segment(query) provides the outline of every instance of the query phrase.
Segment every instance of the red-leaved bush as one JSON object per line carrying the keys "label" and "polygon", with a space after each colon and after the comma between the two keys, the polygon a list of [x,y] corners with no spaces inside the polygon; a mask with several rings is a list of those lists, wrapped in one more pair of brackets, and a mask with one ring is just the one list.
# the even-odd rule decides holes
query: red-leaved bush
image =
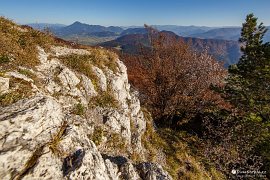
{"label": "red-leaved bush", "polygon": [[177,117],[180,120],[177,120],[178,123],[183,120],[192,118],[197,113],[204,111],[212,105],[227,106],[227,105],[219,95],[210,89],[210,85],[218,86],[222,86],[226,71],[213,57],[207,54],[207,51],[201,52],[197,52],[190,48],[189,44],[178,38],[165,32],[160,32],[150,27],[146,26],[148,32],[149,44],[141,45],[141,52],[138,56],[130,55],[122,55],[122,58],[127,66],[130,81],[140,93],[140,98],[150,111],[155,120],[160,121],[163,123],[170,123],[173,118]]}

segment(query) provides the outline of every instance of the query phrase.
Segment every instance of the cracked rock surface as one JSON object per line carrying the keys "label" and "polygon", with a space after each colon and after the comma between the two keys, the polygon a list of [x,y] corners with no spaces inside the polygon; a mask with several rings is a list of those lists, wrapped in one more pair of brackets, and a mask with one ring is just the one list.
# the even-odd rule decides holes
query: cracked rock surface
{"label": "cracked rock surface", "polygon": [[[131,91],[128,81],[126,67],[120,60],[116,60],[117,73],[106,67],[101,68],[93,65],[92,69],[98,81],[99,88],[95,87],[96,83],[93,79],[64,65],[58,58],[60,56],[74,54],[83,55],[91,53],[86,50],[54,46],[49,53],[38,46],[40,64],[30,71],[43,83],[36,84],[36,80],[14,71],[6,73],[6,77],[0,77],[0,94],[10,92],[10,78],[15,78],[31,84],[31,96],[25,97],[14,103],[0,108],[0,180],[13,179],[80,179],[101,180],[128,179],[137,180],[141,179],[154,180],[173,179],[160,165],[147,162],[135,163],[129,157],[130,153],[139,153],[143,161],[145,150],[141,142],[141,138],[146,128],[146,121],[140,106],[140,102],[135,91]],[[102,105],[105,91],[115,98],[115,105]],[[101,102],[96,102],[98,98],[103,98]],[[47,58],[52,55],[52,59]]]}

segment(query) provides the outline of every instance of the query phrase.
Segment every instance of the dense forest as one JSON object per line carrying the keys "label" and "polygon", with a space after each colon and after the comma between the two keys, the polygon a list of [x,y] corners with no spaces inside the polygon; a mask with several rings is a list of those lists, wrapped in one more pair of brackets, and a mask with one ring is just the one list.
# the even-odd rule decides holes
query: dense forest
{"label": "dense forest", "polygon": [[145,25],[150,43],[149,47],[141,46],[139,55],[120,54],[128,69],[129,80],[135,89],[140,92],[140,99],[143,104],[151,113],[160,138],[165,140],[173,146],[168,153],[174,154],[177,150],[176,139],[188,142],[192,154],[200,159],[204,166],[209,169],[213,167],[224,174],[229,178],[234,178],[237,172],[240,178],[247,171],[259,171],[265,179],[266,172],[270,172],[270,143],[269,139],[270,113],[270,43],[262,41],[267,30],[263,23],[258,23],[257,18],[252,14],[248,14],[242,27],[240,40],[242,55],[237,64],[231,65],[228,69],[224,69],[222,64],[209,55],[206,48],[203,52],[194,51],[189,44],[180,39],[174,38],[149,26]]}

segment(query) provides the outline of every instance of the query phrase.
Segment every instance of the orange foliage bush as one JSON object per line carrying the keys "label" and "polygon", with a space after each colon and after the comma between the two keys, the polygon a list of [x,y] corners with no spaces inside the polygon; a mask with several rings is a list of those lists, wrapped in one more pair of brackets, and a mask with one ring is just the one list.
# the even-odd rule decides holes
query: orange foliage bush
{"label": "orange foliage bush", "polygon": [[165,32],[160,32],[150,27],[146,26],[147,27],[150,45],[141,46],[141,53],[137,56],[122,54],[122,58],[127,66],[128,68],[129,79],[132,85],[139,90],[142,102],[146,105],[153,115],[154,119],[163,121],[171,122],[172,118],[190,119],[197,113],[205,110],[212,105],[226,106],[226,104],[221,97],[210,89],[210,85],[222,86],[224,77],[226,76],[226,70],[214,59],[205,51],[201,53],[192,50],[189,45],[182,40]]}

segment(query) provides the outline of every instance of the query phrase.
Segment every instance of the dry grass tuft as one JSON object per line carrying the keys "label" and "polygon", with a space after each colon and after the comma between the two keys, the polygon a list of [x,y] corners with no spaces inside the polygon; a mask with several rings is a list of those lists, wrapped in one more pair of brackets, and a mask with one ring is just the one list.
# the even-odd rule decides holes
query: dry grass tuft
{"label": "dry grass tuft", "polygon": [[117,55],[114,53],[103,49],[97,48],[90,48],[86,49],[90,52],[90,54],[84,55],[73,54],[69,55],[64,55],[59,57],[65,65],[72,69],[73,69],[84,74],[90,78],[91,79],[96,79],[95,75],[92,69],[92,66],[96,66],[100,68],[101,69],[105,69],[103,68],[107,67],[115,73],[118,72],[117,62],[116,64]]}
{"label": "dry grass tuft", "polygon": [[22,28],[22,27],[3,17],[0,17],[0,62],[1,68],[6,69],[16,69],[18,66],[33,67],[39,63],[37,54],[38,54],[37,50],[37,46],[40,46],[45,49],[49,49],[50,45],[54,43],[53,37],[49,35],[31,28]]}
{"label": "dry grass tuft", "polygon": [[92,107],[96,107],[96,106],[104,108],[109,107],[113,108],[117,108],[119,106],[118,102],[113,95],[112,92],[108,91],[104,92],[100,92],[98,95],[98,96],[92,98],[92,100],[90,100],[89,106]]}
{"label": "dry grass tuft", "polygon": [[68,126],[68,125],[67,121],[64,121],[55,135],[54,134],[51,140],[48,144],[48,146],[52,153],[58,157],[60,157],[60,158],[65,156],[66,154],[61,148],[59,145],[61,141],[63,136],[65,133],[66,129]]}
{"label": "dry grass tuft", "polygon": [[90,57],[87,55],[82,55],[72,54],[70,55],[64,55],[59,57],[60,60],[68,67],[78,72],[82,73],[91,79],[96,79],[96,77],[92,69],[92,63]]}
{"label": "dry grass tuft", "polygon": [[101,144],[103,136],[104,136],[104,131],[102,127],[98,126],[96,127],[95,128],[93,134],[90,136],[89,137],[97,146]]}
{"label": "dry grass tuft", "polygon": [[125,154],[127,150],[127,145],[125,141],[121,136],[120,134],[116,133],[112,133],[107,135],[108,141],[107,139],[106,146],[107,148],[112,150],[120,154]]}
{"label": "dry grass tuft", "polygon": [[32,87],[30,82],[25,81],[21,79],[15,78],[10,78],[10,91],[7,93],[0,95],[0,106],[4,107],[14,103],[22,99],[30,97],[32,94]]}
{"label": "dry grass tuft", "polygon": [[80,103],[78,103],[78,105],[77,103],[73,109],[72,113],[73,113],[80,116],[84,115],[85,111],[85,107]]}

